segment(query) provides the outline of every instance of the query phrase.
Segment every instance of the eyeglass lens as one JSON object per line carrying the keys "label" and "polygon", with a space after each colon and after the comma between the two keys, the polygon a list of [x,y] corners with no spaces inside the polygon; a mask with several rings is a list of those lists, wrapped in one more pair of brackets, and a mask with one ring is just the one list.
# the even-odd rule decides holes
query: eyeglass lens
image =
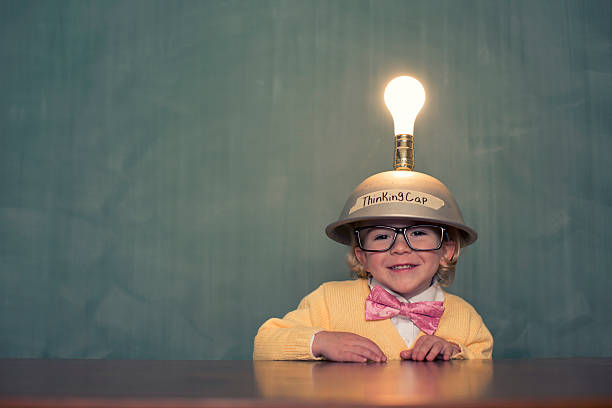
{"label": "eyeglass lens", "polygon": [[[384,251],[389,250],[394,243],[394,238],[397,233],[394,228],[377,226],[378,227],[367,227],[359,229],[359,236],[361,245],[363,250]],[[414,226],[405,229],[405,236],[407,237],[410,247],[417,250],[434,250],[440,247],[442,236],[442,228],[435,226]]]}

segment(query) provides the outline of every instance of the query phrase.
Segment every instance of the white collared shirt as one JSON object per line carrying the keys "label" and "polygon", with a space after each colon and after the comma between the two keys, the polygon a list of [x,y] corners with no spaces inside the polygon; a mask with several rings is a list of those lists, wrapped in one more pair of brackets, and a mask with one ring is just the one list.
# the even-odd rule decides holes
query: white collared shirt
{"label": "white collared shirt", "polygon": [[[444,293],[441,288],[437,279],[434,278],[432,285],[424,291],[408,299],[391,290],[381,283],[370,277],[369,282],[370,289],[377,285],[381,286],[401,302],[407,303],[427,301],[444,301]],[[408,347],[410,347],[417,337],[420,331],[420,330],[409,318],[399,315],[389,318]]]}

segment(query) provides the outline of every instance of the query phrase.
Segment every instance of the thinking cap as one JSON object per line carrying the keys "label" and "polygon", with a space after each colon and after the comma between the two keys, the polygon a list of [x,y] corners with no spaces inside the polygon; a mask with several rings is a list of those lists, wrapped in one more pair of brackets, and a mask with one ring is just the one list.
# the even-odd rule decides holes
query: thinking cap
{"label": "thinking cap", "polygon": [[477,239],[477,233],[464,222],[460,209],[449,189],[439,180],[426,174],[412,171],[414,166],[413,135],[414,120],[424,103],[425,95],[422,85],[414,78],[402,76],[390,81],[385,91],[385,101],[394,119],[396,139],[394,170],[375,174],[362,181],[353,191],[346,202],[338,220],[328,225],[325,230],[330,239],[351,246],[355,225],[365,223],[369,220],[402,219],[453,227],[460,232],[461,248],[469,245]]}

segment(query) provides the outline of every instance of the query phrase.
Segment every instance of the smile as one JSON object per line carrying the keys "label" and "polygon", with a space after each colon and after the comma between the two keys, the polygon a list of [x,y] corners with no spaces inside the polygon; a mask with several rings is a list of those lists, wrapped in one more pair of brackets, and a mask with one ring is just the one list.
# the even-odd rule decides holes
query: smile
{"label": "smile", "polygon": [[403,264],[401,265],[397,265],[390,267],[390,269],[395,270],[402,270],[411,269],[419,265],[411,264]]}

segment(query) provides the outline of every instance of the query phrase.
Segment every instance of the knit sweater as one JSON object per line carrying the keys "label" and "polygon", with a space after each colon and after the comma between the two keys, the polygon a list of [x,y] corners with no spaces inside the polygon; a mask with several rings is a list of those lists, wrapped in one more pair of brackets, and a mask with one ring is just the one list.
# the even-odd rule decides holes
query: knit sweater
{"label": "knit sweater", "polygon": [[[260,328],[254,340],[253,360],[304,360],[315,359],[311,352],[311,338],[317,331],[341,331],[354,333],[372,340],[379,346],[388,359],[400,359],[400,352],[414,347],[414,342],[408,348],[390,319],[371,321],[365,321],[365,301],[370,292],[367,280],[359,279],[350,281],[329,282],[322,285],[303,299],[296,310],[290,312],[281,319],[273,318],[266,321]],[[479,315],[469,303],[457,296],[445,292],[444,306],[445,310],[434,335],[456,344],[460,347],[461,351],[453,356],[453,359],[490,359],[492,355],[493,339]],[[421,331],[417,338],[425,334]]]}

